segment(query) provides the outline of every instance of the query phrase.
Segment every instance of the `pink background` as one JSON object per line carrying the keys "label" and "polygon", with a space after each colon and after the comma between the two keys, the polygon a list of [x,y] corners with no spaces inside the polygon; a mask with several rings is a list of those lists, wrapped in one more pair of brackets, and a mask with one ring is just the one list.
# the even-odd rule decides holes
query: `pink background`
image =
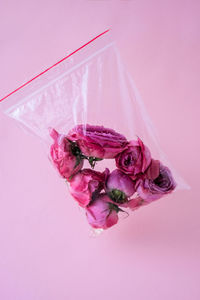
{"label": "pink background", "polygon": [[23,132],[16,122],[0,113],[0,206],[0,299],[5,300],[106,299],[127,300],[166,299],[195,300],[200,299],[199,277],[200,273],[200,240],[199,195],[197,191],[199,184],[199,121],[199,97],[200,37],[200,2],[195,0],[137,1],[17,1],[1,0],[0,8],[0,98],[9,92],[107,28],[111,27],[118,42],[120,51],[129,71],[132,75],[158,131],[161,145],[176,168],[191,186],[191,191],[178,191],[164,199],[140,210],[98,238],[89,238],[89,231],[84,217],[72,201],[67,201],[65,184],[55,173],[47,158],[41,142],[36,138]]}

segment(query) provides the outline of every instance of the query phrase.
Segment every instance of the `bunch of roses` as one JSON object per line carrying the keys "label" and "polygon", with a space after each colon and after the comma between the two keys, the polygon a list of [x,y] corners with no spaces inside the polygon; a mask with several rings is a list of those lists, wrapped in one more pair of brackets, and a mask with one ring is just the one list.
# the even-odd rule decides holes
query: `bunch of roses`
{"label": "bunch of roses", "polygon": [[[50,134],[55,143],[51,145],[50,154],[53,162],[62,177],[68,181],[71,194],[81,207],[85,208],[88,221],[92,227],[106,229],[112,226],[118,222],[118,212],[128,208],[134,210],[153,201],[158,199],[174,190],[176,185],[170,170],[159,161],[152,159],[150,151],[143,143],[140,139],[129,141],[122,135],[111,129],[105,128],[102,126],[78,125],[66,135],[59,134],[55,129],[51,129]],[[116,165],[116,169],[111,173],[107,167],[103,173],[94,170],[95,163],[103,159],[115,159]],[[83,168],[84,159],[88,160],[92,168]]]}

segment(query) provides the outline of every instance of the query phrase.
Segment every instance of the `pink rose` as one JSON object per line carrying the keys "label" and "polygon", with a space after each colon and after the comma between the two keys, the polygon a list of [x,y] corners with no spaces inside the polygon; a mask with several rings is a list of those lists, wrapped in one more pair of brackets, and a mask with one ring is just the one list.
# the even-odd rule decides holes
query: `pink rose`
{"label": "pink rose", "polygon": [[50,132],[51,137],[54,139],[54,143],[55,144],[51,145],[50,151],[50,155],[54,165],[57,169],[62,177],[68,179],[82,168],[83,164],[83,161],[80,155],[82,155],[81,154],[80,150],[76,144],[68,140],[66,136],[58,133],[55,129],[51,129]]}
{"label": "pink rose", "polygon": [[96,199],[89,204],[86,209],[86,214],[89,224],[94,228],[99,228],[106,229],[114,225],[118,222],[118,207],[112,203],[110,202],[110,198],[105,194],[100,194]]}
{"label": "pink rose", "polygon": [[123,203],[122,205],[120,204],[121,207],[128,208],[132,210],[135,210],[142,206],[146,204],[146,203],[142,198],[138,197],[131,199],[127,202]]}
{"label": "pink rose", "polygon": [[136,185],[137,187],[137,192],[139,196],[140,197],[148,203],[154,200],[156,200],[167,194],[172,192],[175,189],[176,185],[170,170],[165,166],[162,165],[159,161],[155,160],[152,159],[152,162],[150,166],[145,175],[145,179],[139,179]]}
{"label": "pink rose", "polygon": [[128,175],[124,173],[118,169],[115,169],[108,177],[106,181],[106,192],[108,193],[112,200],[118,203],[122,203],[128,201],[127,198],[131,197],[134,194],[135,190],[135,184]]}
{"label": "pink rose", "polygon": [[136,141],[130,141],[125,150],[118,154],[115,159],[116,160],[116,164],[119,169],[125,173],[130,175],[133,180],[136,179],[136,175],[140,173],[144,173],[150,164],[151,162],[151,155],[149,149],[144,145],[142,141],[138,138],[138,140]]}
{"label": "pink rose", "polygon": [[71,140],[75,140],[79,146],[83,154],[90,157],[96,157],[101,159],[106,158],[113,158],[124,149],[127,144],[127,141],[125,137],[111,129],[105,128],[102,126],[94,126],[86,124],[87,125],[78,125],[69,132],[68,136]]}
{"label": "pink rose", "polygon": [[89,204],[93,197],[94,197],[103,189],[104,185],[105,176],[105,172],[103,173],[97,172],[93,170],[89,169],[83,169],[73,176],[69,183],[70,183],[70,192],[71,194],[79,204],[80,206],[85,207]]}

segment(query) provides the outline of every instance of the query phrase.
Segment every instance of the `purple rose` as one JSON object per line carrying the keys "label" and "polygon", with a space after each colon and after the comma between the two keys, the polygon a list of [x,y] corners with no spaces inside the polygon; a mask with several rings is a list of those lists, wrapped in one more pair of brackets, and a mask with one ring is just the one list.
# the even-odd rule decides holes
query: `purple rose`
{"label": "purple rose", "polygon": [[115,159],[116,159],[116,164],[119,169],[125,173],[130,175],[133,180],[136,179],[136,175],[140,173],[144,173],[150,164],[151,162],[151,155],[149,149],[144,145],[142,141],[138,138],[138,140],[136,141],[130,141],[125,150],[118,154]]}
{"label": "purple rose", "polygon": [[152,160],[152,162],[149,168],[146,173],[146,178],[142,179],[139,179],[136,185],[136,189],[139,196],[140,197],[146,202],[150,202],[154,200],[156,200],[167,194],[172,192],[175,188],[176,184],[170,171],[169,168],[163,165],[158,161],[154,160]]}
{"label": "purple rose", "polygon": [[80,206],[85,207],[89,204],[93,197],[94,196],[98,194],[103,188],[104,187],[105,175],[106,171],[103,173],[98,172],[90,169],[83,169],[73,176],[69,183],[70,183],[70,187],[69,187],[71,195],[72,195],[79,204]]}
{"label": "purple rose", "polygon": [[86,214],[89,224],[94,228],[99,228],[106,229],[114,225],[118,222],[118,207],[112,203],[109,197],[105,194],[100,194],[97,198],[88,205],[86,209]]}
{"label": "purple rose", "polygon": [[135,184],[128,175],[124,173],[118,169],[115,169],[108,177],[106,181],[105,188],[107,193],[111,198],[114,201],[118,203],[123,203],[127,201],[127,198],[131,197],[134,194],[135,190]]}
{"label": "purple rose", "polygon": [[113,158],[124,149],[128,142],[124,136],[118,133],[111,129],[100,126],[94,126],[86,124],[87,125],[78,125],[68,132],[68,137],[72,140],[76,141],[80,148],[82,153],[87,156],[92,157],[96,157],[101,159],[106,158]]}
{"label": "purple rose", "polygon": [[50,155],[53,163],[62,177],[68,179],[82,168],[83,164],[83,160],[80,156],[80,150],[76,144],[69,141],[65,135],[60,134],[54,129],[50,129],[50,134],[53,139],[54,139],[54,143],[55,144],[51,145],[50,151]]}

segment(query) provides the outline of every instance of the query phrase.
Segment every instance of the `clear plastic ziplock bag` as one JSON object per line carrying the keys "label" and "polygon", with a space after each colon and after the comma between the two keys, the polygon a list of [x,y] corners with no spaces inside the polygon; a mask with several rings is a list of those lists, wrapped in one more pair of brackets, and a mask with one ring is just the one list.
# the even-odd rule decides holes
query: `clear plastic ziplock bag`
{"label": "clear plastic ziplock bag", "polygon": [[69,198],[74,199],[84,210],[88,221],[92,228],[102,231],[118,223],[119,215],[139,208],[163,197],[177,189],[185,189],[189,187],[170,164],[160,147],[151,121],[132,79],[125,69],[114,41],[111,40],[110,34],[106,31],[83,46],[9,95],[5,97],[0,105],[5,114],[21,123],[27,129],[46,142],[50,159],[56,170],[67,183],[68,187]]}

